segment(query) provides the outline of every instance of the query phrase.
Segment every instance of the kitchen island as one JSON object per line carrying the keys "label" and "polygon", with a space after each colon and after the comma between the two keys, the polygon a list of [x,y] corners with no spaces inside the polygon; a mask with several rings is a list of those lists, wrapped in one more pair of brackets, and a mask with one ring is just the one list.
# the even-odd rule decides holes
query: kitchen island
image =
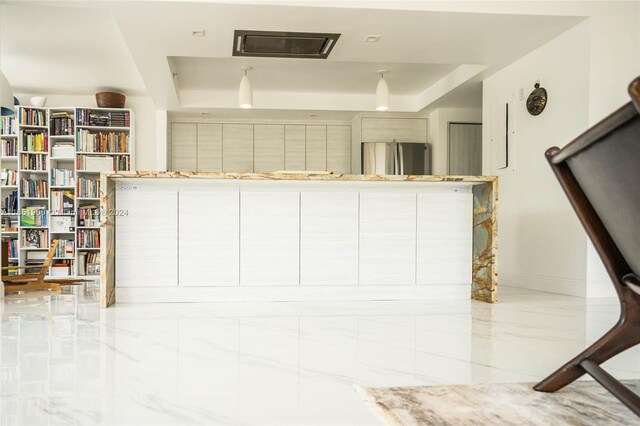
{"label": "kitchen island", "polygon": [[326,173],[194,173],[172,172],[108,172],[101,175],[101,305],[107,308],[118,300],[128,302],[261,300],[373,300],[451,298],[466,297],[492,303],[497,301],[497,178],[493,176],[410,176],[349,175]]}

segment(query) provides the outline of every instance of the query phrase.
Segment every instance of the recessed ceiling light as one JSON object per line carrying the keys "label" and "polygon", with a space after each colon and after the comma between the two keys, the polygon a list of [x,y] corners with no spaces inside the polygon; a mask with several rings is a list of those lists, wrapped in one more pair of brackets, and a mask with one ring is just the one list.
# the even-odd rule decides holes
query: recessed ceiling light
{"label": "recessed ceiling light", "polygon": [[381,37],[381,35],[367,35],[364,41],[367,42],[378,42]]}
{"label": "recessed ceiling light", "polygon": [[210,115],[210,112],[203,112],[200,114],[205,115]]}
{"label": "recessed ceiling light", "polygon": [[195,29],[191,30],[191,35],[195,37],[204,37],[205,35],[205,30],[201,29]]}
{"label": "recessed ceiling light", "polygon": [[307,115],[310,117],[316,117],[319,115],[315,114],[312,113]]}

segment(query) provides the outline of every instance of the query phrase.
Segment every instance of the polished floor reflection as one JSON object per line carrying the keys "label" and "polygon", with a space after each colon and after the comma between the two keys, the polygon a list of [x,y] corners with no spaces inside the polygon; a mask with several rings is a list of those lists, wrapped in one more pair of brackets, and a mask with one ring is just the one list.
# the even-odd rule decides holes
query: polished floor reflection
{"label": "polished floor reflection", "polygon": [[[618,309],[614,299],[590,300],[516,290],[502,290],[500,303],[492,305],[464,300],[393,302],[145,304],[121,304],[103,311],[98,306],[95,286],[66,288],[62,294],[7,298],[4,302],[0,335],[0,424],[285,424],[381,424],[363,403],[352,385],[379,386],[401,386],[450,383],[536,381],[549,373],[598,337],[616,318]],[[607,363],[610,371],[620,378],[640,378],[640,352],[636,348]]]}

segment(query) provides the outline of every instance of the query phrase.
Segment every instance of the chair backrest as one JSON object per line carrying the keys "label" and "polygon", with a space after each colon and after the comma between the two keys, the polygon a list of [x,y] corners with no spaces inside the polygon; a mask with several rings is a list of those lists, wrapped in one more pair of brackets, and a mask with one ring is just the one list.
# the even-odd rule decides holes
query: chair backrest
{"label": "chair backrest", "polygon": [[44,280],[44,277],[52,263],[58,244],[58,240],[53,240],[43,264],[43,267],[37,275],[40,280]]}
{"label": "chair backrest", "polygon": [[640,77],[630,85],[630,93],[633,101],[618,110],[550,157],[552,165],[566,164],[589,203],[632,272],[640,277],[640,116],[638,108],[633,104],[640,105]]}

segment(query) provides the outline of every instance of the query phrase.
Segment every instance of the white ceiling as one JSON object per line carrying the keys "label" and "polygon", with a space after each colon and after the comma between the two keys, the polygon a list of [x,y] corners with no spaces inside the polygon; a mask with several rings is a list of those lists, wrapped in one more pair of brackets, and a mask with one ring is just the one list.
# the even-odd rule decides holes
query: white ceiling
{"label": "white ceiling", "polygon": [[[312,7],[199,1],[127,2],[112,1],[72,2],[46,1],[26,4],[17,2],[1,5],[1,67],[17,92],[90,94],[104,87],[113,87],[131,95],[150,94],[159,108],[180,111],[233,111],[237,109],[237,91],[241,65],[250,65],[256,110],[267,111],[340,111],[352,114],[373,109],[377,69],[389,68],[388,80],[391,92],[391,110],[417,112],[435,104],[443,106],[478,106],[481,98],[479,81],[577,24],[583,17],[437,11],[437,3],[381,1],[388,9],[361,8],[353,1],[346,7]],[[235,29],[324,32],[342,33],[328,60],[310,60],[232,57],[233,33]],[[383,36],[378,43],[365,43],[364,39],[369,33]],[[191,37],[191,29],[205,29],[206,37]],[[429,3],[432,10],[423,10],[423,3]],[[391,10],[395,4],[406,10]]]}

